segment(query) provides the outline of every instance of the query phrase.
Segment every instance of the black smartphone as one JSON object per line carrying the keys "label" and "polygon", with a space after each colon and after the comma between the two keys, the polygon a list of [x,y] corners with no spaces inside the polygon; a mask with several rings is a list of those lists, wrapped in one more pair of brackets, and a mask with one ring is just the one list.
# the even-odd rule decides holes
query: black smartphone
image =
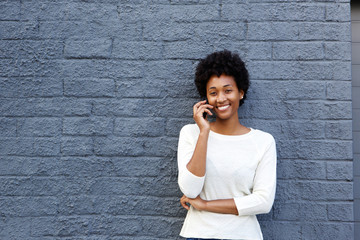
{"label": "black smartphone", "polygon": [[[207,112],[204,112],[203,114],[203,118],[206,119],[207,115]],[[206,103],[204,104],[208,104],[208,100],[206,98]]]}

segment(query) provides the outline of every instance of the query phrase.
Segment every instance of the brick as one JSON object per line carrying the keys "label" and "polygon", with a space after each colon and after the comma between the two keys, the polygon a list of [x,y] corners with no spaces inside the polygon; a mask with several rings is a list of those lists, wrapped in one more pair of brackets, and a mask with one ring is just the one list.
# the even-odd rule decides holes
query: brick
{"label": "brick", "polygon": [[0,231],[0,237],[13,238],[13,239],[20,238],[29,238],[30,235],[31,237],[31,220],[30,218],[18,217],[2,217],[0,220],[0,226],[1,224]]}
{"label": "brick", "polygon": [[163,89],[166,84],[166,80],[150,77],[144,78],[121,79],[116,80],[116,96],[120,98],[140,98],[144,97],[149,98],[160,98],[165,96],[167,92],[171,90],[170,87],[166,89]]}
{"label": "brick", "polygon": [[277,141],[278,148],[278,153],[280,158],[310,159],[317,160],[347,160],[352,159],[352,145],[351,141],[342,141],[338,140],[334,141],[318,140],[288,140],[286,141],[282,140]]}
{"label": "brick", "polygon": [[299,33],[298,40],[305,40],[336,41],[348,41],[349,36],[351,31],[349,22],[345,23],[333,23],[329,22],[327,23],[302,23],[299,27]]}
{"label": "brick", "polygon": [[328,162],[327,165],[327,179],[332,180],[342,180],[351,181],[353,178],[353,166],[352,162]]}
{"label": "brick", "polygon": [[[35,171],[37,172],[50,174],[54,176],[61,176],[94,177],[138,177],[142,176],[153,177],[159,176],[169,164],[165,162],[163,158],[151,157],[93,157],[70,156],[72,157],[63,157],[55,162],[48,161],[44,161],[40,163],[37,163],[39,170]],[[145,163],[149,166],[146,168],[142,167]],[[56,166],[55,170],[50,168]]]}
{"label": "brick", "polygon": [[[346,80],[343,78],[347,78],[348,72],[346,68],[344,70],[344,64],[333,65],[328,62],[319,62],[297,61],[296,63],[293,61],[254,61],[248,63],[247,66],[250,76],[255,80],[302,80],[306,79],[315,80],[329,79]],[[342,75],[334,72],[338,70],[346,76],[339,76]],[[292,71],[288,71],[288,69],[292,69]]]}
{"label": "brick", "polygon": [[94,146],[93,140],[89,137],[79,137],[73,136],[71,137],[62,137],[61,146],[61,152],[63,155],[74,156],[92,155]]}
{"label": "brick", "polygon": [[73,79],[65,78],[64,81],[64,95],[72,97],[113,97],[115,94],[115,84],[114,80],[110,79],[102,79],[94,78],[78,79],[80,78]]}
{"label": "brick", "polygon": [[344,120],[344,121],[331,122],[327,122],[325,126],[325,132],[326,138],[332,139],[336,139],[351,140],[352,138],[352,121],[348,120]]}
{"label": "brick", "polygon": [[9,2],[8,1],[4,2],[1,2],[0,5],[0,12],[1,20],[19,20],[20,16],[20,10],[21,2],[19,1],[13,1]]}
{"label": "brick", "polygon": [[88,2],[84,5],[83,3],[74,3],[72,2],[70,7],[66,10],[68,10],[68,18],[73,19],[87,19],[108,20],[112,20],[117,19],[119,14],[117,10],[116,4],[114,4],[111,2],[103,2],[99,3],[95,1],[96,2]]}
{"label": "brick", "polygon": [[351,72],[351,66],[350,61],[344,61],[340,62],[334,61],[333,66],[332,64],[333,69],[333,73],[332,80],[337,80],[342,81],[340,80],[349,81],[352,79]]}
{"label": "brick", "polygon": [[67,17],[68,16],[67,12],[67,8],[69,8],[68,4],[64,3],[57,3],[53,2],[48,3],[41,1],[26,1],[21,4],[21,14],[22,12],[21,18],[25,20],[37,20],[35,19],[44,20],[60,20]]}
{"label": "brick", "polygon": [[298,3],[292,4],[287,2],[285,3],[280,3],[278,0],[277,3],[267,4],[269,3],[263,4],[264,3],[256,4],[248,4],[247,15],[247,19],[251,21],[286,21],[324,21],[325,11],[325,7],[320,5],[306,4]]}
{"label": "brick", "polygon": [[272,43],[268,42],[250,42],[246,45],[248,45],[248,49],[246,51],[248,56],[247,59],[256,60],[270,60],[272,57]]}
{"label": "brick", "polygon": [[76,236],[77,234],[81,235],[85,235],[88,231],[90,220],[88,217],[66,217],[60,216],[62,217],[41,217],[32,219],[31,224],[31,235],[35,237],[56,236]]}
{"label": "brick", "polygon": [[0,188],[3,196],[54,196],[58,194],[62,191],[62,183],[59,179],[47,178],[33,178],[29,177],[23,178],[12,178],[0,178]]}
{"label": "brick", "polygon": [[334,221],[348,222],[352,222],[353,220],[353,204],[349,203],[336,203],[332,204],[328,204],[327,209],[328,207],[328,216],[329,220]]}
{"label": "brick", "polygon": [[0,155],[18,155],[20,156],[29,155],[33,154],[34,150],[33,146],[34,144],[34,139],[29,137],[25,138],[25,137],[20,138],[16,137],[8,137],[6,138],[4,137],[0,139]]}
{"label": "brick", "polygon": [[129,59],[133,60],[144,59],[155,60],[163,58],[163,43],[159,42],[151,41],[120,41],[119,39],[115,39],[113,43],[111,54],[112,57],[118,59]]}
{"label": "brick", "polygon": [[35,117],[49,117],[62,116],[64,115],[69,116],[73,115],[77,116],[86,115],[90,114],[91,110],[91,102],[88,100],[77,99],[49,98],[20,98],[16,99],[0,99],[0,110],[2,116],[12,116]]}
{"label": "brick", "polygon": [[250,22],[248,24],[247,39],[250,40],[298,40],[299,30],[299,25],[294,23],[288,22]]}
{"label": "brick", "polygon": [[166,83],[166,91],[167,95],[172,97],[173,98],[182,98],[187,97],[192,99],[196,99],[196,97],[200,101],[198,92],[195,85],[193,81],[194,80],[189,78],[178,80],[180,79],[169,79]]}
{"label": "brick", "polygon": [[15,78],[0,78],[0,96],[3,97],[51,97],[57,97],[62,96],[63,92],[62,81],[59,81],[59,79],[43,78],[19,78],[13,77]]}
{"label": "brick", "polygon": [[34,143],[34,155],[39,156],[56,156],[60,155],[60,141],[58,138],[54,138],[46,137],[48,138],[42,137],[40,138],[35,138]]}
{"label": "brick", "polygon": [[0,72],[0,77],[19,77],[26,78],[30,77],[43,78],[58,77],[61,69],[59,64],[55,61],[48,60],[34,61],[31,59],[0,59],[0,63],[3,67]]}
{"label": "brick", "polygon": [[325,42],[325,59],[334,60],[351,60],[351,43],[349,42]]}
{"label": "brick", "polygon": [[244,21],[248,19],[249,19],[249,10],[251,7],[246,4],[241,4],[241,2],[239,2],[236,4],[229,4],[229,1],[225,1],[227,2],[223,2],[221,6],[221,18],[222,20],[235,21]]}
{"label": "brick", "polygon": [[315,203],[309,202],[305,202],[300,204],[300,218],[302,219],[306,219],[306,221],[314,221],[318,222],[323,221],[323,222],[328,220],[328,212],[327,205],[322,203]]}
{"label": "brick", "polygon": [[[21,36],[21,26],[22,26],[21,22],[15,21],[0,21],[0,39],[19,39]],[[3,16],[2,14],[1,16]]]}
{"label": "brick", "polygon": [[59,59],[63,57],[63,41],[55,40],[1,40],[0,42],[1,50],[0,57],[3,58],[20,59],[18,58],[29,59],[33,58],[42,59]]}
{"label": "brick", "polygon": [[17,133],[17,120],[13,118],[4,118],[0,117],[0,136],[3,137],[15,137]]}
{"label": "brick", "polygon": [[171,59],[176,59],[180,58],[187,59],[196,59],[200,57],[205,56],[209,53],[213,51],[213,47],[208,44],[210,43],[206,42],[201,42],[189,40],[185,41],[181,41],[167,42],[164,45],[164,56]]}
{"label": "brick", "polygon": [[325,239],[352,239],[353,237],[353,224],[349,223],[308,223],[303,226],[303,237],[306,239],[318,239],[319,236],[321,236]]}
{"label": "brick", "polygon": [[[301,226],[299,223],[295,222],[289,222],[269,221],[265,221],[267,222],[262,222],[260,223],[264,239],[266,239],[288,240],[289,239],[298,240],[302,239],[302,233]],[[283,230],[286,229],[286,231]]]}
{"label": "brick", "polygon": [[[278,90],[279,89],[283,87],[285,88],[284,93],[285,91],[285,99],[289,100],[296,99],[300,99],[300,100],[304,99],[308,100],[313,99],[326,99],[326,85],[324,82],[318,81],[291,81],[284,84],[283,80],[278,82],[279,86]],[[271,89],[270,85],[269,88]]]}
{"label": "brick", "polygon": [[212,21],[219,20],[219,6],[218,4],[214,4],[208,3],[210,4],[202,5],[199,4],[195,5],[179,5],[175,7],[170,8],[166,6],[164,9],[164,11],[171,15],[171,19],[174,21],[181,22],[193,22]]}
{"label": "brick", "polygon": [[[194,78],[194,73],[196,66],[194,61],[186,60],[165,60],[167,61],[161,60],[163,61],[146,61],[144,64],[144,77],[149,80],[154,78],[155,75],[157,80],[161,79],[167,82],[173,81],[177,83],[183,79],[187,78],[192,79]],[[175,86],[170,86],[173,87]]]}
{"label": "brick", "polygon": [[165,128],[165,119],[161,118],[117,118],[115,119],[114,130],[114,134],[120,136],[125,136],[123,137],[132,136],[136,137],[143,136],[152,137],[161,136],[164,134]]}
{"label": "brick", "polygon": [[335,82],[328,82],[326,88],[327,99],[334,100],[351,100],[351,95],[352,97],[351,90],[351,82],[349,81],[337,81]]}
{"label": "brick", "polygon": [[258,100],[252,100],[254,101],[245,102],[247,103],[242,106],[241,105],[239,112],[239,116],[246,118],[268,119],[282,119],[286,118],[287,114],[287,110],[285,105],[278,101]]}
{"label": "brick", "polygon": [[286,133],[287,136],[292,139],[325,139],[325,134],[326,130],[325,128],[326,124],[322,121],[309,121],[305,120],[301,121],[295,121],[297,120],[293,121],[288,121],[287,125],[284,124],[283,128],[283,132]]}
{"label": "brick", "polygon": [[105,216],[100,216],[93,219],[90,223],[90,228],[89,233],[93,235],[103,235],[109,233],[111,233],[111,235],[134,235],[143,230],[142,225],[139,219],[140,218],[131,217],[131,218],[123,216],[117,216],[113,217]]}
{"label": "brick", "polygon": [[351,104],[348,102],[333,102],[305,101],[301,102],[297,101],[288,101],[286,105],[287,115],[290,119],[322,119],[335,120],[351,119]]}
{"label": "brick", "polygon": [[141,63],[137,61],[120,60],[118,61],[113,60],[95,59],[79,59],[77,60],[65,60],[60,63],[60,67],[63,71],[64,77],[79,78],[109,78],[113,79],[121,77],[131,78],[142,77],[142,70]]}
{"label": "brick", "polygon": [[351,4],[345,3],[340,3],[342,4],[336,3],[338,4],[328,4],[326,7],[326,20],[329,21],[348,22],[351,20],[350,5]]}
{"label": "brick", "polygon": [[352,183],[334,182],[301,182],[299,185],[301,193],[302,194],[301,199],[308,200],[324,200],[328,201],[335,200],[349,200],[353,199]]}
{"label": "brick", "polygon": [[143,99],[135,98],[130,98],[126,99],[119,99],[113,100],[115,99],[107,100],[98,100],[94,101],[94,105],[92,111],[94,115],[105,116],[111,116],[132,117],[136,117],[145,116],[145,111],[143,106],[144,101]]}
{"label": "brick", "polygon": [[157,156],[161,157],[170,154],[171,150],[170,146],[176,146],[174,145],[167,145],[170,140],[171,143],[171,139],[158,138],[149,138],[139,137],[135,138],[129,137],[96,137],[94,141],[94,150],[96,155],[101,156]]}
{"label": "brick", "polygon": [[165,126],[167,136],[178,137],[180,132],[181,128],[187,124],[191,124],[195,123],[193,119],[187,118],[177,119],[179,118],[170,118],[166,123],[166,128]]}
{"label": "brick", "polygon": [[327,176],[327,170],[325,162],[319,161],[299,160],[293,161],[295,160],[281,160],[279,161],[278,162],[278,178],[285,179],[308,179],[310,180],[321,179],[325,180]]}
{"label": "brick", "polygon": [[89,192],[93,195],[136,195],[164,197],[172,197],[180,194],[177,186],[177,181],[170,181],[166,178],[144,178],[144,177],[140,179],[138,178],[110,178],[112,179],[104,178],[96,179],[91,183]]}
{"label": "brick", "polygon": [[109,58],[111,53],[112,40],[110,39],[94,39],[92,40],[67,40],[65,43],[64,54],[66,58]]}
{"label": "brick", "polygon": [[58,167],[61,166],[59,161],[57,158],[51,157],[40,158],[39,156],[34,157],[24,156],[26,157],[16,156],[0,156],[0,176],[47,176],[60,175]]}
{"label": "brick", "polygon": [[24,119],[19,119],[17,124],[18,128],[18,135],[21,136],[32,136],[45,137],[56,136],[60,134],[61,132],[61,119],[59,118],[22,118]]}
{"label": "brick", "polygon": [[302,219],[306,219],[308,221],[327,221],[327,205],[319,203],[281,203],[275,204],[274,211],[274,220],[291,221],[298,221]]}
{"label": "brick", "polygon": [[[178,198],[161,198],[155,197],[133,196],[69,196],[61,199],[60,213],[66,215],[72,215],[77,214],[81,215],[94,214],[99,214],[104,213],[114,215],[146,215],[161,216],[163,213],[167,216],[174,216],[178,215],[181,209],[178,204]],[[157,206],[153,206],[150,202],[158,202]],[[154,213],[154,208],[157,210]],[[163,207],[163,210],[159,209]]]}
{"label": "brick", "polygon": [[44,21],[40,22],[39,27],[39,33],[43,38],[50,39],[60,39],[64,40],[66,39],[89,40],[94,38],[94,32],[98,36],[110,38],[115,38],[123,40],[141,40],[141,32],[142,32],[140,23],[128,23],[111,20],[112,21],[88,21],[84,20],[82,21]]}
{"label": "brick", "polygon": [[3,205],[1,213],[9,217],[34,217],[50,215],[55,215],[57,212],[59,201],[56,197],[15,197],[11,198],[5,197],[7,198],[0,197],[0,201],[1,201]]}
{"label": "brick", "polygon": [[113,123],[112,119],[104,117],[72,117],[70,118],[64,118],[63,123],[63,134],[70,135],[107,135],[112,133],[113,127]]}
{"label": "brick", "polygon": [[320,60],[324,58],[324,51],[323,44],[320,42],[304,43],[282,42],[277,42],[273,43],[273,58],[279,60],[289,60],[293,59],[298,60]]}
{"label": "brick", "polygon": [[180,219],[166,219],[158,217],[159,218],[153,217],[149,217],[147,218],[143,218],[141,221],[141,225],[142,223],[143,230],[147,235],[152,236],[161,237],[165,237],[177,231],[181,228],[182,222]]}
{"label": "brick", "polygon": [[278,203],[278,205],[275,201],[274,208],[274,219],[277,220],[282,220],[299,221],[301,216],[300,215],[301,212],[300,205],[299,203]]}

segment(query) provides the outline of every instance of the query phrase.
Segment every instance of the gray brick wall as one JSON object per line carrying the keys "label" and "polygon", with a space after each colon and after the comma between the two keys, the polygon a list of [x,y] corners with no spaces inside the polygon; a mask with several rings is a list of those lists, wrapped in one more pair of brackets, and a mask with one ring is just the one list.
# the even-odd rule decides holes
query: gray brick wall
{"label": "gray brick wall", "polygon": [[194,69],[199,59],[212,51],[226,49],[239,52],[247,64],[252,82],[247,101],[240,110],[241,120],[245,125],[271,132],[278,142],[278,185],[275,204],[270,214],[259,216],[265,239],[317,239],[353,239],[353,215],[351,109],[350,3],[346,0],[316,1],[249,0],[245,1],[162,0],[132,1],[123,0],[79,1],[14,0],[0,2],[0,239],[177,239],[185,213],[177,201],[181,195],[177,185],[176,151],[178,133],[182,125],[192,122],[192,104],[198,100],[193,83]]}

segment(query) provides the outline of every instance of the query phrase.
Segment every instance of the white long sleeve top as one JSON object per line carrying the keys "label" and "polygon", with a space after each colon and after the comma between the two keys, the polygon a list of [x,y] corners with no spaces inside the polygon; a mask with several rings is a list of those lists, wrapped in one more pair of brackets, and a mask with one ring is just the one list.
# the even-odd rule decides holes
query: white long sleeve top
{"label": "white long sleeve top", "polygon": [[270,212],[274,200],[276,185],[276,148],[274,138],[268,133],[259,130],[253,129],[248,133],[241,135],[223,135],[210,131],[208,142],[206,161],[206,174],[202,178],[191,173],[186,166],[193,154],[200,131],[196,124],[190,124],[183,127],[180,133],[178,147],[178,167],[179,171],[178,180],[180,189],[187,197],[196,198],[199,194],[203,200],[234,199],[239,215],[227,214],[222,214],[205,211],[200,211],[190,207],[183,225],[180,235],[187,238],[248,239],[263,239],[260,226],[255,215]]}

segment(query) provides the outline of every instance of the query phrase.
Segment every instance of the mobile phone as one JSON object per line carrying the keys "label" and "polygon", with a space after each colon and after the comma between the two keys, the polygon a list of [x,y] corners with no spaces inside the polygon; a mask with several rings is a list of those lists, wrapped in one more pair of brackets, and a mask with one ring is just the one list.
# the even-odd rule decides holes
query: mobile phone
{"label": "mobile phone", "polygon": [[[203,118],[206,119],[207,115],[207,112],[204,112],[203,114]],[[204,104],[208,104],[208,100],[206,98],[206,103]]]}

